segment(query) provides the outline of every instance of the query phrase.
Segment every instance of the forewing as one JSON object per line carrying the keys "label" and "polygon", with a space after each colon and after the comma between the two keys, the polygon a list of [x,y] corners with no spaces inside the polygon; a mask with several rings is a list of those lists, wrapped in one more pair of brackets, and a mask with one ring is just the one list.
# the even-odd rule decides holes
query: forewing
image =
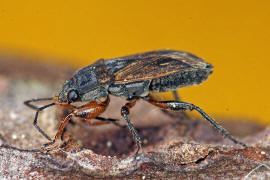
{"label": "forewing", "polygon": [[203,60],[195,56],[185,52],[173,51],[165,50],[163,51],[155,51],[123,57],[129,59],[137,58],[137,60],[133,61],[129,64],[119,70],[115,74],[115,84],[122,84],[137,81],[145,80],[149,80],[160,77],[164,76],[181,71],[185,71],[195,67],[204,64]]}

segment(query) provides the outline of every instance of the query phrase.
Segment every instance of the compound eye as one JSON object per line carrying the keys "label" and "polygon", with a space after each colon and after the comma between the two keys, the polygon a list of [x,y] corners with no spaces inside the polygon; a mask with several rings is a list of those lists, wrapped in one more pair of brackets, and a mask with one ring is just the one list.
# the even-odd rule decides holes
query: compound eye
{"label": "compound eye", "polygon": [[79,96],[77,91],[75,90],[70,90],[68,93],[68,103],[74,102],[79,99]]}

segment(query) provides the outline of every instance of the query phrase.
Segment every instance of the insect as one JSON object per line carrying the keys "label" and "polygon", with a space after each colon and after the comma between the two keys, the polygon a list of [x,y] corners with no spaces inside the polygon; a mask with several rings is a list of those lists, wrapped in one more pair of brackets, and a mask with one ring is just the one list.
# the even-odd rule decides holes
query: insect
{"label": "insect", "polygon": [[[105,60],[101,59],[92,64],[77,71],[71,79],[65,82],[57,97],[33,99],[23,102],[29,107],[36,110],[36,113],[33,124],[42,135],[51,141],[43,146],[49,150],[60,146],[61,142],[61,137],[65,126],[72,117],[78,117],[91,122],[91,119],[98,119],[97,124],[101,124],[109,122],[116,122],[116,120],[99,117],[105,110],[109,103],[109,94],[112,95],[125,98],[127,102],[121,109],[121,114],[132,134],[137,146],[137,154],[141,147],[142,141],[136,130],[130,120],[128,116],[131,109],[140,98],[160,108],[175,111],[189,111],[196,110],[219,131],[222,135],[235,143],[246,147],[245,144],[237,140],[200,108],[193,104],[187,102],[177,101],[156,101],[151,97],[150,92],[161,92],[174,91],[179,88],[201,83],[213,72],[213,66],[202,59],[186,52],[170,50],[159,50]],[[63,106],[71,110],[71,113],[63,119],[53,140],[37,125],[39,112],[54,105]],[[50,100],[55,101],[50,104],[40,107],[33,105],[32,102],[44,101]],[[75,102],[88,102],[81,106],[76,106],[72,104]]]}

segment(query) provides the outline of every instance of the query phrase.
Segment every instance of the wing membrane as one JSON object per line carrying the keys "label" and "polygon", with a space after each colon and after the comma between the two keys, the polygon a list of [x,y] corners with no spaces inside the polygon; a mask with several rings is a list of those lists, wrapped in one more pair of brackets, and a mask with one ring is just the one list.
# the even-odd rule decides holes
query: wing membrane
{"label": "wing membrane", "polygon": [[196,66],[200,66],[205,64],[203,60],[195,56],[185,52],[173,51],[166,50],[162,51],[155,51],[139,54],[127,56],[118,59],[125,59],[129,60],[134,59],[130,63],[116,72],[115,73],[115,84],[121,84],[131,82],[144,80],[148,80],[168,75],[176,72],[189,70],[192,68],[196,68]]}

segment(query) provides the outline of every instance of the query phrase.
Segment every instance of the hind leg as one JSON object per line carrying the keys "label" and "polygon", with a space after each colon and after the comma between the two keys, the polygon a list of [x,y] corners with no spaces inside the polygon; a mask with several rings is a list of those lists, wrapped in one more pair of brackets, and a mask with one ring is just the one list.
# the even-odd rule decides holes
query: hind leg
{"label": "hind leg", "polygon": [[174,111],[190,111],[195,110],[200,113],[203,118],[205,119],[221,133],[224,137],[229,139],[235,143],[235,144],[239,144],[243,146],[243,147],[247,147],[247,145],[241,142],[236,139],[226,130],[213,119],[200,108],[190,103],[177,101],[157,101],[153,100],[149,97],[147,98],[145,98],[145,100],[154,105],[163,109],[168,109]]}
{"label": "hind leg", "polygon": [[[169,111],[166,109],[161,109],[163,113],[164,112],[167,115],[173,118],[177,118],[181,123],[185,124],[188,122],[184,121],[191,118],[184,112],[176,113]],[[177,91],[175,90],[173,91],[172,91],[174,98],[175,101],[181,101]]]}

